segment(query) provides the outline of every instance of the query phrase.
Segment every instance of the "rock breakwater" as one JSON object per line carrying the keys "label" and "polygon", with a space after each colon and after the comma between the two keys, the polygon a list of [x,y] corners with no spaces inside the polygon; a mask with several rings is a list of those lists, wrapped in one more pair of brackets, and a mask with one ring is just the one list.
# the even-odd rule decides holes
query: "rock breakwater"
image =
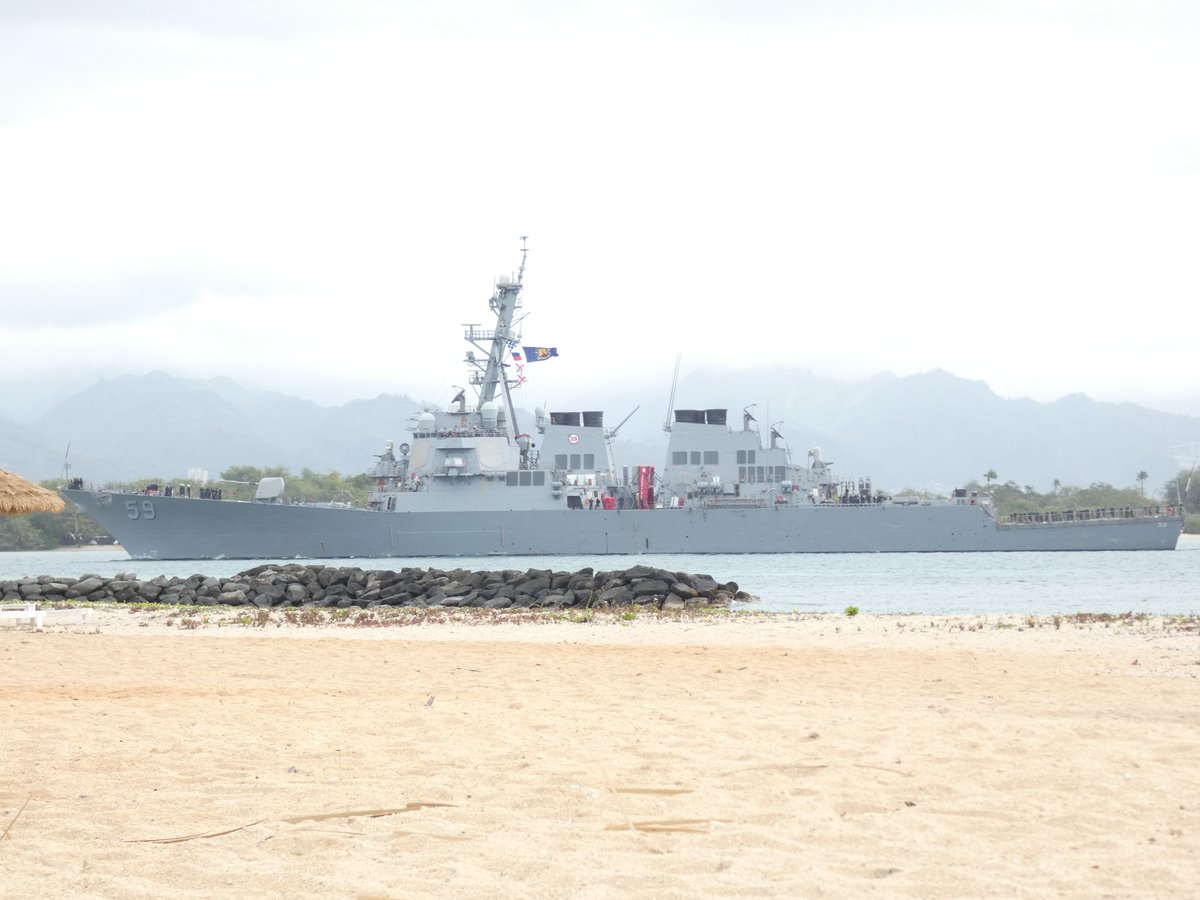
{"label": "rock breakwater", "polygon": [[40,576],[0,582],[0,597],[34,602],[131,603],[213,606],[368,608],[382,606],[406,607],[543,608],[602,608],[635,605],[666,609],[690,607],[728,606],[734,601],[754,600],[733,582],[719,583],[709,575],[676,572],[640,565],[622,571],[598,572],[589,567],[572,572],[531,569],[525,570],[473,571],[461,569],[407,568],[396,571],[363,569],[359,567],[268,563],[225,578],[195,574],[185,578],[160,576],[142,581],[131,575],[66,577]]}

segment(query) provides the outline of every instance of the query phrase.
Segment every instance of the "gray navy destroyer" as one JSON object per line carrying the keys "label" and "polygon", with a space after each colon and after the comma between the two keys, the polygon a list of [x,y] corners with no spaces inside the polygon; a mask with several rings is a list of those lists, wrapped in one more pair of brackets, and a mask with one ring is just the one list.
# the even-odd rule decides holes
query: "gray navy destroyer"
{"label": "gray navy destroyer", "polygon": [[998,516],[987,496],[959,489],[947,500],[893,498],[872,490],[869,481],[840,481],[817,448],[797,462],[772,428],[765,446],[749,412],[732,428],[725,409],[672,409],[665,465],[617,468],[611,449],[616,430],[606,428],[601,410],[535,411],[528,433],[520,429],[511,393],[518,387],[513,350],[551,355],[552,348],[522,348],[517,312],[525,267],[525,249],[517,275],[498,279],[488,306],[495,321],[488,326],[466,325],[470,382],[445,408],[424,410],[412,424],[411,442],[388,442],[371,470],[375,483],[367,507],[287,502],[282,478],[263,479],[253,500],[225,500],[219,492],[126,492],[87,488],[79,478],[62,491],[83,512],[109,531],[132,557],[154,559],[251,559],[646,554],[1174,550],[1184,519],[1168,508],[1091,510],[1008,517]]}

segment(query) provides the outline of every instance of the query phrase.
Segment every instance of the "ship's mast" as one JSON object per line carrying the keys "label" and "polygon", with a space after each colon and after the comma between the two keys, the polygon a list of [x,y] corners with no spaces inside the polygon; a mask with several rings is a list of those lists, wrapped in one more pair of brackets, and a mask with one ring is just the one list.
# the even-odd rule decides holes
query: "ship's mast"
{"label": "ship's mast", "polygon": [[473,352],[467,352],[466,361],[477,370],[471,374],[470,384],[479,390],[479,411],[487,403],[495,401],[498,390],[502,390],[513,434],[519,433],[506,370],[508,354],[519,338],[513,324],[515,312],[520,305],[519,299],[528,249],[526,245],[527,237],[522,235],[521,262],[516,277],[500,276],[488,305],[496,317],[495,327],[488,331],[473,325],[466,325],[465,339],[479,350],[487,353],[486,364],[477,358]]}
{"label": "ship's mast", "polygon": [[487,365],[484,373],[480,399],[481,403],[495,400],[497,389],[504,384],[506,388],[505,359],[508,350],[514,312],[518,308],[527,251],[525,244],[526,237],[522,235],[522,261],[516,278],[502,276],[497,282],[495,291],[489,305],[496,316],[496,325],[492,337]]}
{"label": "ship's mast", "polygon": [[674,404],[679,372],[681,360],[681,352],[677,356],[668,405],[666,420],[664,424],[664,432],[669,434],[672,430],[672,422],[674,411]]}

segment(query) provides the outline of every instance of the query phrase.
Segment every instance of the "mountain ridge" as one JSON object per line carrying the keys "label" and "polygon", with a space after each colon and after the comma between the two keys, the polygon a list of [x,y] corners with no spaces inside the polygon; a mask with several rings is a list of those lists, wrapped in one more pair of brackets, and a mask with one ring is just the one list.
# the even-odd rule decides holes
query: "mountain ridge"
{"label": "mountain ridge", "polygon": [[[1049,491],[1052,481],[1083,486],[1097,481],[1131,487],[1139,470],[1151,473],[1147,488],[1155,490],[1200,452],[1200,417],[1158,411],[1131,403],[1100,402],[1077,392],[1050,402],[998,397],[984,382],[960,378],[942,369],[906,376],[881,373],[859,382],[839,381],[795,368],[777,366],[755,370],[702,369],[687,374],[677,383],[675,409],[727,407],[731,427],[740,428],[746,407],[765,440],[773,424],[784,435],[798,463],[816,446],[844,478],[871,477],[878,488],[895,491],[908,487],[943,491],[995,469],[1000,479]],[[386,440],[407,440],[409,422],[422,405],[407,395],[386,393],[333,406],[245,385],[227,377],[187,379],[158,371],[103,379],[52,404],[29,422],[0,418],[0,465],[37,481],[61,477],[68,461],[71,475],[95,482],[182,476],[191,468],[205,469],[213,479],[232,465],[274,466],[356,474],[367,470]],[[618,465],[662,464],[667,444],[661,420],[645,412],[630,418],[615,443]],[[554,403],[554,409],[606,409],[610,428],[633,407],[628,392],[600,389],[580,407]],[[643,389],[642,410],[667,407],[666,394]]]}

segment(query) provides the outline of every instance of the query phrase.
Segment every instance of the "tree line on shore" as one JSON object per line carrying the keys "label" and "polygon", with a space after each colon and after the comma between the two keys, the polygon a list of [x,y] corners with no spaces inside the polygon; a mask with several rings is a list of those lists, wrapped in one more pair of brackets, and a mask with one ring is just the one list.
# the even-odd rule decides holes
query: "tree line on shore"
{"label": "tree line on shore", "polygon": [[993,471],[988,471],[983,485],[974,480],[967,485],[968,489],[990,494],[998,513],[1004,515],[1107,508],[1143,508],[1148,506],[1183,507],[1188,515],[1200,515],[1200,478],[1189,485],[1190,472],[1183,470],[1178,477],[1169,481],[1157,492],[1148,492],[1141,487],[1120,488],[1104,483],[1094,483],[1086,487],[1063,485],[1056,481],[1049,492],[1039,492],[1031,485],[1019,485],[1012,481],[989,484],[987,476],[996,477]]}
{"label": "tree line on shore", "polygon": [[[260,468],[249,466],[235,466],[222,472],[218,480],[208,484],[222,487],[225,499],[249,499],[253,497],[256,483],[267,477],[281,477],[285,479],[287,495],[290,500],[315,502],[340,501],[359,506],[364,505],[373,480],[370,475],[342,476],[339,472],[319,473],[306,468],[296,475],[283,466]],[[67,504],[63,513],[0,517],[0,551],[32,551],[113,543],[113,537],[102,527]],[[188,478],[151,475],[128,482],[113,482],[103,486],[110,489],[139,491],[149,484],[178,487],[189,483]],[[43,486],[53,490],[63,486],[57,480],[42,481]],[[194,485],[193,495],[199,497],[199,485]]]}
{"label": "tree line on shore", "polygon": [[[999,484],[996,473],[989,469],[982,484],[974,480],[964,487],[991,495],[999,515],[1105,508],[1141,508],[1148,505],[1182,506],[1188,516],[1185,533],[1200,533],[1200,474],[1182,470],[1157,492],[1145,492],[1145,473],[1138,473],[1139,488],[1119,488],[1102,482],[1083,487],[1055,483],[1049,492],[1039,492],[1031,485],[1021,486],[1010,480]],[[265,477],[284,477],[287,496],[290,500],[318,502],[337,501],[364,506],[373,480],[369,475],[344,476],[337,472],[319,473],[305,467],[297,476],[282,466],[267,467],[235,466],[222,472],[218,481],[227,499],[251,499],[256,484]],[[68,506],[63,513],[0,517],[0,551],[50,550],[62,547],[112,543],[112,537],[100,526]],[[174,485],[188,484],[187,478],[153,476],[131,482],[109,484],[109,488],[139,490],[147,484]],[[43,486],[54,489],[61,485],[53,481],[44,481]],[[901,491],[906,495],[925,492]]]}

